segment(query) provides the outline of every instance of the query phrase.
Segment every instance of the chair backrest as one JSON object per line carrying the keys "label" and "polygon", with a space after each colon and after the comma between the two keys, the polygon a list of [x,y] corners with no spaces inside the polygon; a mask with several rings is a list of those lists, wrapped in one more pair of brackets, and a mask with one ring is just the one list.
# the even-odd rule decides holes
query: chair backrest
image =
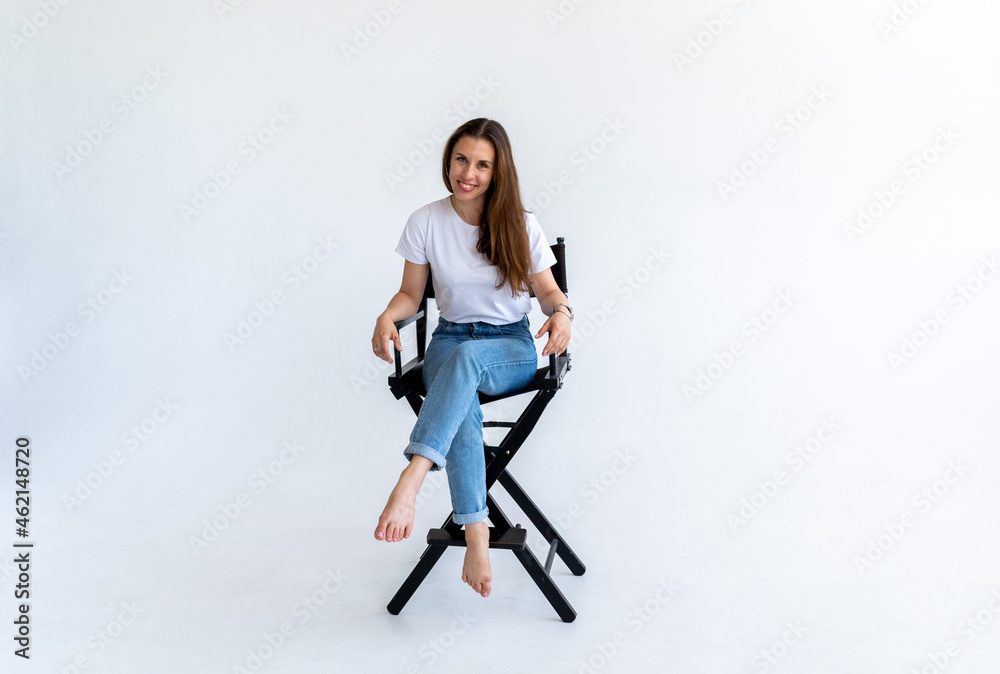
{"label": "chair backrest", "polygon": [[[565,250],[564,237],[557,237],[557,243],[550,246],[555,257],[556,261],[550,268],[557,284],[563,293],[568,295],[567,278],[565,264]],[[434,298],[434,289],[432,279],[432,275],[429,270],[427,281],[424,292],[424,300],[421,304],[421,308],[425,308],[426,299],[430,298]],[[532,289],[529,296],[534,297],[534,293]]]}

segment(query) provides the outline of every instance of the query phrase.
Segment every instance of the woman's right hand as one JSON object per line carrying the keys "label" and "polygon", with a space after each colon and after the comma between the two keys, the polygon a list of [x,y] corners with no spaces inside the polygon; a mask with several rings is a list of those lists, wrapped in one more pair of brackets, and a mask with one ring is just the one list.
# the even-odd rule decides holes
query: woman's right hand
{"label": "woman's right hand", "polygon": [[397,350],[402,351],[402,346],[400,337],[393,321],[387,315],[383,314],[378,317],[374,331],[372,341],[372,346],[374,354],[381,359],[391,364],[394,362],[392,351],[392,344]]}

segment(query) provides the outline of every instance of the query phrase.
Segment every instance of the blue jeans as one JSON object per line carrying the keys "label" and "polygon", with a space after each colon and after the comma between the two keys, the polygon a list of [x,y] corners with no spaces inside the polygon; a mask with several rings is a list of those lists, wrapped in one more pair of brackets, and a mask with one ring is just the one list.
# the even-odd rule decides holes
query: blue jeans
{"label": "blue jeans", "polygon": [[422,374],[427,393],[404,453],[409,461],[415,453],[433,461],[432,470],[446,469],[454,514],[453,521],[459,525],[479,522],[487,517],[483,428],[483,417],[477,391],[497,395],[517,390],[531,382],[538,369],[538,357],[526,314],[519,322],[495,326],[484,322],[453,323],[440,318],[425,352]]}

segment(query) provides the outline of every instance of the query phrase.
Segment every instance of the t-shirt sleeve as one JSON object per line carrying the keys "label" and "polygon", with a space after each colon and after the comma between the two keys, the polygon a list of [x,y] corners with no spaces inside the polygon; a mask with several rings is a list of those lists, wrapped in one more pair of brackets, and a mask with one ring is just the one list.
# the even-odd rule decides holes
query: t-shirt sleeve
{"label": "t-shirt sleeve", "polygon": [[556,258],[552,251],[549,243],[546,237],[533,213],[526,213],[527,228],[533,273],[538,273],[550,267],[556,263]]}
{"label": "t-shirt sleeve", "polygon": [[407,260],[416,264],[429,264],[426,252],[426,241],[430,215],[429,208],[423,207],[411,214],[404,227],[395,251]]}

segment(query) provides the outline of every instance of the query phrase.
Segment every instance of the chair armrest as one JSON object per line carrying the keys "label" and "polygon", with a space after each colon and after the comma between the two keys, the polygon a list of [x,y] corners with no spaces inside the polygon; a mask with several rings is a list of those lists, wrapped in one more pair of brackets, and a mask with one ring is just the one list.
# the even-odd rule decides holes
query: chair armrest
{"label": "chair armrest", "polygon": [[[412,316],[406,319],[394,323],[398,333],[400,329],[421,318],[425,315],[425,310],[420,310]],[[395,373],[397,380],[401,380],[402,374],[401,351],[394,348],[394,344],[392,348],[394,353],[395,369]]]}
{"label": "chair armrest", "polygon": [[416,313],[412,316],[406,319],[399,321],[394,324],[397,330],[421,318],[425,315],[425,311],[421,310]]}
{"label": "chair armrest", "polygon": [[549,369],[545,376],[546,388],[551,389],[561,388],[563,379],[565,375],[571,368],[571,359],[568,351],[565,351],[558,356],[554,353],[549,355]]}

